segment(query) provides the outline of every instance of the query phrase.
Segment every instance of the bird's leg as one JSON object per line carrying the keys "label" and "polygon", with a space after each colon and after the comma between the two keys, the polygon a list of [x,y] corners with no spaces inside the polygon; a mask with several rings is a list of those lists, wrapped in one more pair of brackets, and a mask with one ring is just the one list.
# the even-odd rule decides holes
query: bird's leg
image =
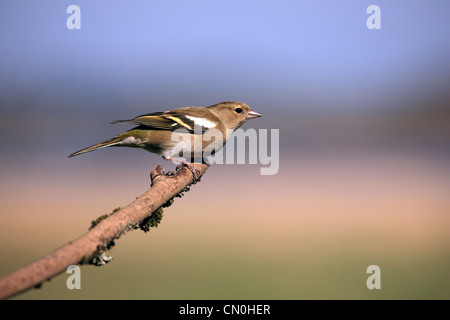
{"label": "bird's leg", "polygon": [[199,179],[197,172],[200,173],[200,171],[199,171],[188,162],[182,161],[181,160],[181,164],[176,167],[176,171],[180,170],[183,166],[187,167],[192,173],[194,178],[194,182],[197,182]]}
{"label": "bird's leg", "polygon": [[192,173],[194,178],[194,183],[196,183],[199,179],[198,173],[200,173],[200,171],[195,168],[188,162],[181,160],[172,158],[171,156],[165,156],[164,159],[173,161],[174,162],[179,162],[180,164],[176,167],[176,171],[180,170],[183,166],[187,167]]}

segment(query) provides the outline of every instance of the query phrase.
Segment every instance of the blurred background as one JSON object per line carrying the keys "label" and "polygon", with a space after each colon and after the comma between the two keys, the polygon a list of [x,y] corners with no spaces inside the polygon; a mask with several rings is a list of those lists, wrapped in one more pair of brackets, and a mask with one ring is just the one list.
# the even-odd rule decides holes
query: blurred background
{"label": "blurred background", "polygon": [[[228,100],[243,101],[265,117],[247,122],[242,129],[280,129],[280,169],[276,175],[260,176],[260,165],[214,165],[186,196],[165,211],[161,225],[147,234],[137,230],[122,237],[110,254],[116,259],[104,267],[82,266],[80,291],[66,289],[66,273],[14,299],[450,299],[450,18],[450,1],[443,0],[353,1],[349,0],[217,1],[108,1],[4,0],[0,5],[0,219],[0,275],[4,275],[48,253],[86,232],[92,220],[130,202],[149,188],[149,172],[159,163],[169,170],[175,166],[153,154],[136,149],[108,148],[68,160],[68,154],[129,129],[127,125],[109,125],[109,121],[185,106],[205,106]],[[368,30],[366,8],[373,3],[381,7],[381,30]],[[381,290],[366,289],[367,267],[374,264],[381,267]],[[81,8],[81,30],[68,30],[66,7],[74,4]]]}

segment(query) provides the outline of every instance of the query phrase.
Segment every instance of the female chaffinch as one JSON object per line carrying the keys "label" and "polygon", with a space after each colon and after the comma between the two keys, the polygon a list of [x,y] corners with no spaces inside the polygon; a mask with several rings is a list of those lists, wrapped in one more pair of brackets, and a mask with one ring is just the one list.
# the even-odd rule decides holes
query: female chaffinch
{"label": "female chaffinch", "polygon": [[[203,135],[211,129],[223,136],[217,140],[217,133],[215,137],[216,142],[212,154],[224,146],[231,133],[248,120],[263,116],[252,110],[245,103],[234,101],[227,101],[206,107],[184,107],[162,112],[158,112],[142,115],[130,120],[118,120],[110,123],[124,123],[138,126],[110,139],[70,154],[69,158],[105,147],[118,146],[141,148],[147,151],[162,155],[164,159],[178,162],[187,167],[193,174],[196,181],[198,177],[195,169],[189,162],[178,159],[180,150],[176,147],[180,144],[180,137],[193,147],[191,151],[191,160],[197,152],[202,153],[212,143],[210,138],[201,140],[201,151],[194,148],[199,145],[194,143],[195,135]],[[173,132],[177,132],[179,136],[174,140]]]}

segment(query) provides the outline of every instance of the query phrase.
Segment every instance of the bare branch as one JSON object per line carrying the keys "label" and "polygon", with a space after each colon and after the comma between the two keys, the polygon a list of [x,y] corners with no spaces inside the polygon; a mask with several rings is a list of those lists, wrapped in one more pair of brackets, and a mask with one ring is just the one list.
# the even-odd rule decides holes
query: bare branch
{"label": "bare branch", "polygon": [[[193,174],[184,166],[175,176],[164,175],[162,167],[158,166],[151,172],[152,187],[130,204],[106,217],[93,226],[89,231],[77,239],[68,243],[62,247],[26,266],[0,278],[0,300],[13,296],[26,290],[39,285],[43,282],[65,271],[68,266],[86,263],[100,265],[110,260],[105,253],[118,238],[126,232],[143,226],[152,215],[156,211],[182,192],[187,190],[188,186],[193,182]],[[199,178],[207,170],[208,164],[192,164],[199,172]]]}

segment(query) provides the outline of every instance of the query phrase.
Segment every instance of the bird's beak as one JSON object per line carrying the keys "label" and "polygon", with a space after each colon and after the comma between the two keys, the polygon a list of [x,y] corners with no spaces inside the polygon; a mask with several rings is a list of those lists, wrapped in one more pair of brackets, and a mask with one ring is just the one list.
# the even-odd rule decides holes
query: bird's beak
{"label": "bird's beak", "polygon": [[246,117],[246,120],[250,119],[259,118],[257,117],[262,117],[262,115],[256,112],[251,110],[252,111],[249,111]]}

